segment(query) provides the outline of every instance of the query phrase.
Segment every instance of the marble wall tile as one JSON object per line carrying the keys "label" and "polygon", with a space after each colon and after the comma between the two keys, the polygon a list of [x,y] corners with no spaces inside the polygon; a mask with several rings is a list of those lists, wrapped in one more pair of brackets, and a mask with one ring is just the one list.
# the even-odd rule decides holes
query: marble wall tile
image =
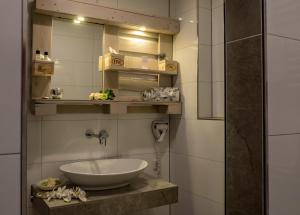
{"label": "marble wall tile", "polygon": [[[243,38],[243,39],[226,44],[227,51],[226,62],[226,99],[227,103],[226,122],[226,159],[227,163],[226,182],[226,191],[227,213],[229,215],[241,214],[246,215],[262,215],[264,207],[264,106],[263,93],[264,95],[263,76],[262,36],[255,36],[247,39],[242,37],[252,36],[260,32],[260,15],[261,1],[237,1],[233,0],[227,2],[226,10],[227,14],[227,30],[228,41]],[[257,16],[253,17],[254,13]]]}
{"label": "marble wall tile", "polygon": [[226,14],[225,18],[226,26],[226,37],[227,41],[231,41],[263,33],[262,32],[262,0],[228,0],[225,5],[226,9]]}
{"label": "marble wall tile", "polygon": [[227,44],[227,75],[227,104],[228,108],[252,108],[261,107],[263,99],[263,90],[262,55],[262,41],[261,36],[257,36],[252,38],[239,41],[233,43]]}

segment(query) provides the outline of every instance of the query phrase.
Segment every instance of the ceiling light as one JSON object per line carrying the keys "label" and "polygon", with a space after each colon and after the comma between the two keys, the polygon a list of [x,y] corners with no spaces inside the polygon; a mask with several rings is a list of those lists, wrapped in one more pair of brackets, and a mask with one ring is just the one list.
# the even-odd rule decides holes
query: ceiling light
{"label": "ceiling light", "polygon": [[80,16],[79,17],[78,15],[77,20],[82,21],[86,20],[85,19],[84,17]]}
{"label": "ceiling light", "polygon": [[181,17],[179,17],[178,20],[181,21],[184,19]]}
{"label": "ceiling light", "polygon": [[79,20],[74,20],[73,22],[76,24],[80,24],[82,22]]}
{"label": "ceiling light", "polygon": [[145,31],[146,29],[146,27],[144,26],[142,26],[138,29],[141,31]]}

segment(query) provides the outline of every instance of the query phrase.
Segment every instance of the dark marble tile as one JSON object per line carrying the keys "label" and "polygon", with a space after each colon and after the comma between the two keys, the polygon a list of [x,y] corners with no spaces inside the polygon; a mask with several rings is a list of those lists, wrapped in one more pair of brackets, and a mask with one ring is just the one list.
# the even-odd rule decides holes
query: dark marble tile
{"label": "dark marble tile", "polygon": [[248,169],[244,168],[233,168],[229,175],[227,175],[227,180],[231,180],[231,185],[227,186],[226,198],[228,199],[227,204],[227,215],[263,215],[263,203],[262,199],[261,190],[263,189],[261,181],[256,180],[249,176],[252,171]]}
{"label": "dark marble tile", "polygon": [[227,62],[226,66],[227,70],[226,76],[227,84],[227,105],[230,110],[231,107],[238,108],[256,108],[260,107],[263,101],[263,71],[262,44],[262,40],[261,36],[251,38],[247,39],[238,41],[226,45],[227,51]]}
{"label": "dark marble tile", "polygon": [[226,145],[227,155],[226,159],[228,167],[230,172],[230,168],[244,168],[252,170],[251,177],[254,178],[258,177],[262,169],[263,163],[263,154],[264,146],[263,144],[264,138],[263,119],[264,121],[262,109],[238,109],[232,108],[227,110],[226,127]]}
{"label": "dark marble tile", "polygon": [[236,109],[232,108],[228,110],[226,122],[227,123],[226,134],[226,162],[227,166],[226,171],[226,191],[227,215],[263,215],[264,195],[264,177],[263,170],[264,172],[263,161],[264,146],[263,113],[260,108],[256,109]]}
{"label": "dark marble tile", "polygon": [[226,99],[227,103],[226,122],[226,191],[227,215],[263,215],[264,203],[264,108],[263,67],[263,61],[261,36],[238,41],[227,44],[226,73]]}
{"label": "dark marble tile", "polygon": [[226,41],[231,41],[247,37],[258,34],[262,33],[262,10],[263,0],[226,0],[225,8],[226,36]]}

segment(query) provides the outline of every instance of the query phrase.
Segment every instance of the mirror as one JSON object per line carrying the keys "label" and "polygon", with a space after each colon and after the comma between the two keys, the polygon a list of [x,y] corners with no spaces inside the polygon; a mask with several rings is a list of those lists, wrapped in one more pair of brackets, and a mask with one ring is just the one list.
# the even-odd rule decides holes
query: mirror
{"label": "mirror", "polygon": [[211,10],[205,10],[198,7],[198,119],[215,119],[224,120],[224,74],[225,70],[224,63],[224,36],[225,38],[224,29],[224,0],[215,1],[211,0]]}
{"label": "mirror", "polygon": [[99,56],[102,55],[102,48],[103,26],[98,24],[86,23],[88,22],[74,23],[73,21],[65,19],[53,18],[52,23],[52,54],[51,58],[55,62],[54,67],[54,73],[51,78],[50,89],[59,88],[63,90],[63,100],[87,100],[90,93],[98,91],[102,89],[102,77],[101,72],[98,71],[99,60]]}

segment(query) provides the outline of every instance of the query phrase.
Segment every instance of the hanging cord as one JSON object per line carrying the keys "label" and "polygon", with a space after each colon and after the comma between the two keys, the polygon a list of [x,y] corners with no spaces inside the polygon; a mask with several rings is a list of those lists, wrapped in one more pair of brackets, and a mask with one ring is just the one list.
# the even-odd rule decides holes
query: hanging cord
{"label": "hanging cord", "polygon": [[161,155],[159,146],[159,142],[157,141],[154,142],[155,157],[155,161],[153,170],[157,173],[157,177],[160,178],[161,176]]}

